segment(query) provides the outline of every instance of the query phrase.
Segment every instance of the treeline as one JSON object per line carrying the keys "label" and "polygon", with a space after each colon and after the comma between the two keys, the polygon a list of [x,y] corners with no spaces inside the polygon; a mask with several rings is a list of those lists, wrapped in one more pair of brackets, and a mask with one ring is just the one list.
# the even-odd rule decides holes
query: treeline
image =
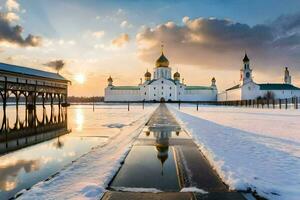
{"label": "treeline", "polygon": [[82,103],[97,102],[102,102],[104,101],[104,97],[103,96],[87,97],[83,97],[69,96],[68,98],[68,102],[71,103]]}

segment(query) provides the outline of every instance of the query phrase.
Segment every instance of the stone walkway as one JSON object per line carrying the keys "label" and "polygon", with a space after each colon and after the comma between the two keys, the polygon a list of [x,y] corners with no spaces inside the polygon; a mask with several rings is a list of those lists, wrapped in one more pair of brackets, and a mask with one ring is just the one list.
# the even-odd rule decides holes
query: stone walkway
{"label": "stone walkway", "polygon": [[[155,200],[162,199],[187,200],[195,199],[196,200],[204,199],[209,200],[240,200],[245,199],[242,194],[234,191],[230,191],[222,181],[199,150],[191,138],[180,126],[164,104],[161,104],[155,112],[134,144],[120,169],[109,185],[108,190],[102,198],[104,200],[124,200],[151,199]],[[179,192],[182,190],[189,190],[189,192]]]}

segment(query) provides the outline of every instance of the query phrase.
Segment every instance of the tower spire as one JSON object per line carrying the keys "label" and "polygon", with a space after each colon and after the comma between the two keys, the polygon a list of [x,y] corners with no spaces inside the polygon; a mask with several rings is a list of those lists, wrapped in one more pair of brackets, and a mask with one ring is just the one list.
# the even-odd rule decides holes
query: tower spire
{"label": "tower spire", "polygon": [[164,45],[163,41],[161,41],[161,42],[161,52],[163,55]]}

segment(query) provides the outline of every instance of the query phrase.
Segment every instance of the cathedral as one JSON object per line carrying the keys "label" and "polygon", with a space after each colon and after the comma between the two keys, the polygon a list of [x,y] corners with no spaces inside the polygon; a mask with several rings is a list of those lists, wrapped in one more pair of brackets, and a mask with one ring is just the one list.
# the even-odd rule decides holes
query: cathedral
{"label": "cathedral", "polygon": [[292,85],[292,79],[288,69],[289,68],[285,68],[284,73],[283,79],[283,83],[260,83],[262,84],[257,83],[253,80],[252,71],[249,58],[246,53],[243,60],[243,66],[240,72],[240,83],[236,85],[225,90],[225,91],[218,94],[218,101],[246,100],[262,98],[281,99],[296,97],[300,97],[300,88],[296,87],[297,86]]}
{"label": "cathedral", "polygon": [[108,79],[108,85],[105,89],[105,96],[104,98],[105,102],[125,102],[129,101],[133,102],[142,101],[154,102],[189,101],[216,101],[218,92],[217,93],[216,81],[213,77],[209,86],[189,86],[184,83],[179,72],[175,72],[172,77],[172,69],[169,65],[169,60],[167,59],[162,51],[161,55],[156,61],[156,65],[154,70],[153,75],[148,71],[144,74],[144,81],[141,80],[140,84],[136,86],[117,86],[113,84],[113,78],[110,76]]}

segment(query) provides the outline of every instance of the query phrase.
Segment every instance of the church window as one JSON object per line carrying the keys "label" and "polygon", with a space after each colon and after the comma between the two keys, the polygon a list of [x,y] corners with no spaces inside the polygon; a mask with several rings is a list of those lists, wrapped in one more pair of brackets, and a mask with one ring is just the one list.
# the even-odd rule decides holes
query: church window
{"label": "church window", "polygon": [[156,94],[153,95],[156,96]]}
{"label": "church window", "polygon": [[179,91],[179,96],[181,94]]}
{"label": "church window", "polygon": [[146,91],[144,94],[146,95]]}
{"label": "church window", "polygon": [[182,88],[182,86],[179,87]]}
{"label": "church window", "polygon": [[163,91],[161,94],[163,95]]}
{"label": "church window", "polygon": [[169,96],[171,97],[171,95],[172,97],[171,92]]}
{"label": "church window", "polygon": [[170,91],[172,88],[173,87],[170,87]]}
{"label": "church window", "polygon": [[163,87],[162,85],[162,89],[165,89]]}
{"label": "church window", "polygon": [[154,91],[156,88],[157,87],[154,87]]}
{"label": "church window", "polygon": [[162,85],[164,82],[165,81],[161,81]]}

